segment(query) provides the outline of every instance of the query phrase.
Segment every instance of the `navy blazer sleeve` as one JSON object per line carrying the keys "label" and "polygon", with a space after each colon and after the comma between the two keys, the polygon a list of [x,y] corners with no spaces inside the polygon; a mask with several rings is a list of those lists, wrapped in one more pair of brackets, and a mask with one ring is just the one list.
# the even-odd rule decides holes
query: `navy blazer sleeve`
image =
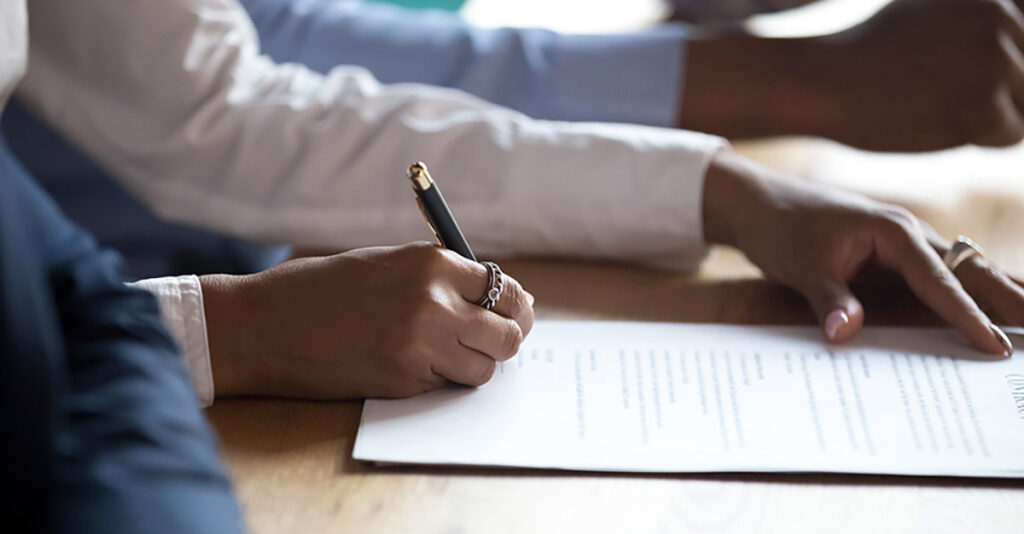
{"label": "navy blazer sleeve", "polygon": [[156,301],[147,293],[127,287],[119,275],[117,255],[99,250],[88,235],[68,222],[4,149],[0,146],[0,402],[3,427],[14,430],[2,439],[5,463],[15,460],[4,483],[12,513],[5,519],[35,531],[74,532],[232,533],[242,531],[237,507],[217,456],[215,441],[196,402],[182,359],[161,323]]}

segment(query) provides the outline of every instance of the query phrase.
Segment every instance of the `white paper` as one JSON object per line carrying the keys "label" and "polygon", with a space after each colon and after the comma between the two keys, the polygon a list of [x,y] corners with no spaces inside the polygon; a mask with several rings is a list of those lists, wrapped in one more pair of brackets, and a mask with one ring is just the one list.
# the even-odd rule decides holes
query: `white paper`
{"label": "white paper", "polygon": [[355,459],[391,463],[442,464],[640,472],[827,472],[1004,477],[1024,477],[1024,361],[1019,357],[1006,360],[975,353],[950,329],[866,328],[852,344],[828,346],[814,327],[760,327],[723,325],[579,322],[538,322],[516,357],[500,366],[491,382],[481,388],[449,388],[405,400],[367,400],[353,453]]}

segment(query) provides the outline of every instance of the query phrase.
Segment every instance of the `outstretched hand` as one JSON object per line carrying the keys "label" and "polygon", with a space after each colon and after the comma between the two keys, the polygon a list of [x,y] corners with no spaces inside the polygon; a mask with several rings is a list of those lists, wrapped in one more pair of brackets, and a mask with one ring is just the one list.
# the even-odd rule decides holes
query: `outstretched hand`
{"label": "outstretched hand", "polygon": [[800,292],[812,306],[827,339],[839,343],[852,337],[863,325],[865,310],[850,288],[850,282],[867,271],[887,271],[901,277],[920,300],[960,331],[972,345],[983,352],[1009,356],[1013,351],[1008,339],[979,306],[979,302],[1009,324],[1024,325],[1024,285],[977,255],[951,273],[941,258],[950,244],[904,208],[876,202],[849,192],[781,178],[730,153],[720,153],[708,173],[705,194],[705,231],[708,241],[733,245],[743,251],[768,277]]}

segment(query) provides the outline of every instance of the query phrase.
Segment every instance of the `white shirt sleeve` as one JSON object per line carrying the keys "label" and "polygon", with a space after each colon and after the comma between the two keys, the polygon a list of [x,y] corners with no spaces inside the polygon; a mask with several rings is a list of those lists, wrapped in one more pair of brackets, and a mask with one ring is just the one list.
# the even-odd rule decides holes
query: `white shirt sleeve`
{"label": "white shirt sleeve", "polygon": [[191,275],[143,280],[130,285],[150,291],[157,298],[162,318],[172,336],[179,345],[183,354],[186,366],[192,379],[199,402],[204,407],[213,404],[214,389],[201,288],[198,277]]}
{"label": "white shirt sleeve", "polygon": [[717,137],[650,127],[538,121],[456,91],[409,84],[382,86],[365,69],[341,66],[323,76],[296,64],[276,64],[260,54],[258,39],[244,10],[233,0],[35,0],[30,3],[30,64],[19,94],[72,141],[83,148],[163,217],[248,238],[316,247],[346,248],[430,238],[403,173],[409,163],[422,159],[431,167],[469,240],[481,256],[565,256],[637,262],[684,269],[696,267],[704,253],[701,206],[704,172],[713,153],[725,144]]}

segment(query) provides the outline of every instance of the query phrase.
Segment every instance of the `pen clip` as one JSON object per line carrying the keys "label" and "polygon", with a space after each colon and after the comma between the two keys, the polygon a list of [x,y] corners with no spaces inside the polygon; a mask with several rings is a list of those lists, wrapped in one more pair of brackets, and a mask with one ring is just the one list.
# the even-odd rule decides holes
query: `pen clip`
{"label": "pen clip", "polygon": [[417,195],[416,202],[418,207],[423,217],[434,236],[438,244],[443,247],[445,246],[444,242],[443,242],[439,233],[435,227],[430,217],[425,209],[421,199]]}

